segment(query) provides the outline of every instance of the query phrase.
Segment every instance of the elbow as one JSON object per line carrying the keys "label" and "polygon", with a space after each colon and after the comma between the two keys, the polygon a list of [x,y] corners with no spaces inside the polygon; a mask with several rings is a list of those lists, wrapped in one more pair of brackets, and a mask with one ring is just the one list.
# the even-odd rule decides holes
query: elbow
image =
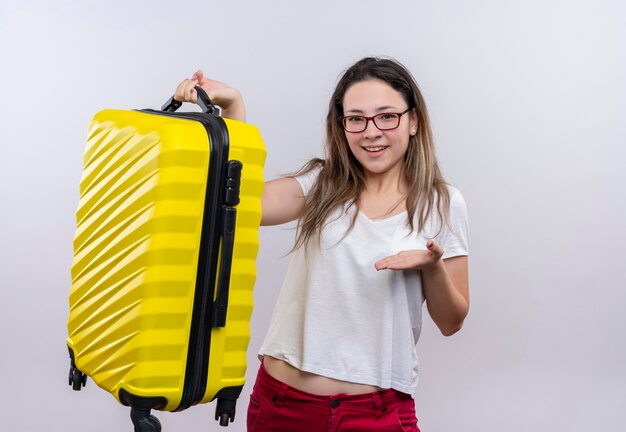
{"label": "elbow", "polygon": [[467,304],[463,309],[458,311],[458,313],[449,315],[444,319],[442,319],[437,322],[438,327],[443,335],[447,337],[454,335],[462,329],[465,319],[469,311],[469,305]]}
{"label": "elbow", "polygon": [[460,331],[463,325],[463,321],[461,321],[457,323],[450,323],[446,325],[439,326],[439,328],[443,336],[449,337]]}
{"label": "elbow", "polygon": [[429,310],[431,317],[443,336],[449,337],[460,331],[469,312],[469,303],[466,301],[456,307],[447,307],[442,310],[442,308],[429,307]]}

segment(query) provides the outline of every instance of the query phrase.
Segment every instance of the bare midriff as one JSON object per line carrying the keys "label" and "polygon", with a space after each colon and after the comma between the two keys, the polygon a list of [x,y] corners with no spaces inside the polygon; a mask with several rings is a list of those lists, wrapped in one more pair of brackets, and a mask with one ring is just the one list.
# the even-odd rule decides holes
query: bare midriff
{"label": "bare midriff", "polygon": [[348,382],[334,379],[299,370],[286,362],[269,356],[264,356],[262,359],[264,367],[270,376],[292,387],[308,393],[327,396],[329,395],[344,394],[348,395],[365,394],[379,391],[382,389],[376,386]]}

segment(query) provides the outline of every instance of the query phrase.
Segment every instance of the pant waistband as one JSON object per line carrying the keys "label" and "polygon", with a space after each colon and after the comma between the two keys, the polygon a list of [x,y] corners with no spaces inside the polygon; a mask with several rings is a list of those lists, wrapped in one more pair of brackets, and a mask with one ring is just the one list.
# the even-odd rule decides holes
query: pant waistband
{"label": "pant waistband", "polygon": [[344,394],[326,395],[319,395],[306,392],[293,387],[271,376],[267,371],[262,362],[257,376],[257,382],[261,388],[272,393],[274,402],[279,403],[286,398],[293,400],[298,400],[313,403],[318,403],[326,405],[332,405],[347,404],[351,406],[361,405],[369,408],[373,407],[379,412],[386,412],[385,407],[394,403],[407,400],[412,399],[411,395],[406,394],[394,389],[386,389],[371,393],[351,395]]}

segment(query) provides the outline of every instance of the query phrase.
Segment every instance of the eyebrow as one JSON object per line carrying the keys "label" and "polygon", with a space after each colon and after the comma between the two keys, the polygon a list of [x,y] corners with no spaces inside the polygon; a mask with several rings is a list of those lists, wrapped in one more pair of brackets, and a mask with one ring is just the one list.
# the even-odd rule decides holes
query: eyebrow
{"label": "eyebrow", "polygon": [[[394,106],[386,105],[384,106],[378,107],[375,111],[375,112],[379,112],[391,109],[398,110],[398,108]],[[349,109],[351,110],[346,110],[345,113],[363,114],[364,112],[363,110],[357,109]]]}

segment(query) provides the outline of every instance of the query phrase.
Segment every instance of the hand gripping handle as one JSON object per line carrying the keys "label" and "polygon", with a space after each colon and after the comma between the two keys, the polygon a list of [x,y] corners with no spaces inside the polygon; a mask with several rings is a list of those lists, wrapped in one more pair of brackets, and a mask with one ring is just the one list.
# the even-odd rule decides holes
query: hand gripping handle
{"label": "hand gripping handle", "polygon": [[[203,88],[199,86],[194,86],[197,93],[197,103],[201,108],[204,113],[211,114],[218,116],[222,115],[221,114],[221,110],[218,106],[214,105],[208,95]],[[173,95],[162,107],[161,110],[167,112],[174,112],[180,108],[183,102],[176,100]]]}

